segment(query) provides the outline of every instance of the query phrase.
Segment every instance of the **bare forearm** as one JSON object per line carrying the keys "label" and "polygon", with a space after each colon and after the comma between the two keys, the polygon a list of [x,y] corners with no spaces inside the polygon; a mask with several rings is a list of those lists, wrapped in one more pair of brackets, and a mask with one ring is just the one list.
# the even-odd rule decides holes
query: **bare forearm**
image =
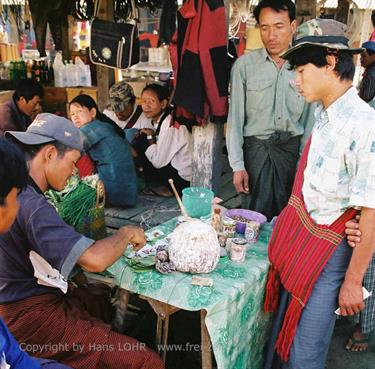
{"label": "bare forearm", "polygon": [[361,217],[359,223],[359,229],[361,233],[361,241],[357,244],[353,251],[353,253],[346,275],[345,280],[349,281],[354,284],[362,284],[363,278],[367,270],[370,261],[375,251],[375,209],[363,208],[361,213]]}
{"label": "bare forearm", "polygon": [[106,238],[102,240],[97,241],[88,249],[82,255],[78,261],[78,264],[82,266],[86,270],[90,272],[99,272],[103,271],[111,265],[123,254],[127,247],[130,239],[129,235],[125,232],[117,232],[116,234]]}

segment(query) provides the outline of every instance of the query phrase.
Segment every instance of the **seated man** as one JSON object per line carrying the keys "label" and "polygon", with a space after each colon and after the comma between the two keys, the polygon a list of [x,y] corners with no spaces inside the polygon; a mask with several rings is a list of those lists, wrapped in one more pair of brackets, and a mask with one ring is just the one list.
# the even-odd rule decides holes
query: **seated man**
{"label": "seated man", "polygon": [[[7,232],[14,221],[18,211],[18,203],[17,199],[18,193],[26,187],[28,174],[26,164],[22,153],[13,145],[4,139],[0,137],[0,234]],[[22,346],[14,338],[2,320],[0,320],[0,368],[22,369],[39,369],[43,366],[43,369],[69,369],[64,365],[49,360],[31,358],[28,354],[21,350]]]}
{"label": "seated man", "polygon": [[0,136],[3,136],[7,130],[25,131],[39,112],[41,112],[41,100],[43,97],[43,88],[37,81],[28,79],[26,80],[22,80],[17,86],[12,98],[7,102],[0,106]]}
{"label": "seated man", "polygon": [[136,105],[136,98],[132,87],[124,81],[121,81],[111,87],[109,91],[109,103],[107,108],[102,112],[124,129],[128,140],[132,145],[134,137],[139,130],[146,128],[154,129],[150,119],[146,117],[142,110],[142,107]]}
{"label": "seated man", "polygon": [[21,342],[34,348],[33,355],[56,359],[74,368],[97,369],[107,368],[111,369],[120,368],[158,369],[164,367],[160,358],[143,344],[124,335],[112,331],[111,327],[89,313],[87,309],[95,305],[95,300],[86,301],[90,306],[86,308],[76,289],[72,289],[66,282],[73,268],[77,264],[85,270],[92,272],[103,271],[117,260],[131,243],[136,251],[146,243],[143,230],[130,226],[120,228],[117,233],[107,238],[96,242],[77,233],[61,219],[53,206],[49,204],[43,194],[48,189],[62,190],[71,174],[83,148],[78,128],[67,119],[50,114],[43,114],[35,119],[26,132],[7,132],[7,136],[19,143],[25,152],[29,170],[29,184],[19,196],[20,209],[14,224],[8,232],[0,236],[0,314],[16,338]]}

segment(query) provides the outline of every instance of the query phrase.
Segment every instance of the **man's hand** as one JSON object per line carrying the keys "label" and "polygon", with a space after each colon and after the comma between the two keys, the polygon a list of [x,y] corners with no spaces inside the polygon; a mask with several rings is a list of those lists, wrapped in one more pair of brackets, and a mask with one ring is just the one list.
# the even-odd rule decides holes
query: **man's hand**
{"label": "man's hand", "polygon": [[351,258],[339,295],[339,302],[341,313],[344,315],[352,315],[358,312],[364,308],[362,285],[364,276],[375,251],[375,209],[373,208],[361,207],[361,216],[359,220],[359,229],[361,232],[361,239],[359,243],[356,243],[356,247],[354,247]]}
{"label": "man's hand", "polygon": [[116,233],[103,239],[99,240],[94,243],[84,251],[78,260],[78,264],[87,271],[92,272],[102,272],[111,265],[119,258],[121,257],[127,248],[129,243],[133,245],[134,250],[137,251],[143,247],[146,243],[146,238],[144,232],[141,228],[133,226],[123,226]]}
{"label": "man's hand", "polygon": [[346,227],[345,232],[347,236],[347,239],[348,243],[351,247],[355,247],[357,243],[361,242],[361,233],[359,229],[359,225],[360,215],[357,215],[356,218],[346,222],[345,227]]}
{"label": "man's hand", "polygon": [[132,244],[133,246],[134,251],[137,251],[141,249],[146,243],[147,242],[145,234],[143,229],[139,227],[133,226],[124,226],[119,229],[118,232],[120,232],[128,239],[128,243]]}
{"label": "man's hand", "polygon": [[360,312],[364,307],[362,284],[360,283],[352,283],[346,280],[345,280],[341,287],[339,295],[339,304],[341,315],[345,316],[349,316],[354,315]]}
{"label": "man's hand", "polygon": [[150,136],[154,134],[155,133],[154,130],[153,130],[149,128],[144,128],[140,130],[140,132],[145,134],[146,136]]}
{"label": "man's hand", "polygon": [[238,193],[243,193],[248,194],[249,192],[249,177],[245,169],[240,171],[235,171],[234,174],[233,179],[233,183]]}

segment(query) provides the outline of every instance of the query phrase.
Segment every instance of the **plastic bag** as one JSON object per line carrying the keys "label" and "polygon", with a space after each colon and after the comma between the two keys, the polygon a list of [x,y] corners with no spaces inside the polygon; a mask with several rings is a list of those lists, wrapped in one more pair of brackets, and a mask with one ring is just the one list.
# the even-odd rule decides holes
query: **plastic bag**
{"label": "plastic bag", "polygon": [[84,63],[81,58],[77,56],[75,59],[75,63],[76,69],[78,72],[78,85],[81,86],[91,86],[91,75],[90,66]]}
{"label": "plastic bag", "polygon": [[65,64],[65,68],[67,75],[67,82],[68,82],[67,86],[73,87],[81,85],[79,83],[80,76],[79,78],[79,69],[76,65],[71,62],[73,61],[69,61],[69,62],[66,66]]}
{"label": "plastic bag", "polygon": [[65,67],[64,62],[63,64],[62,54],[61,52],[57,52],[53,63],[54,79],[55,83],[55,87],[64,87],[68,84],[66,83],[67,77]]}

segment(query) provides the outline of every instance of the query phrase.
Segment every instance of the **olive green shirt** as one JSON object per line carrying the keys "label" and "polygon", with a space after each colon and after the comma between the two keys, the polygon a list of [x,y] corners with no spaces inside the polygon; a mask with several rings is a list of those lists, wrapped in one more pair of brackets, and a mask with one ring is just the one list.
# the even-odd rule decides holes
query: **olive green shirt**
{"label": "olive green shirt", "polygon": [[269,55],[266,50],[262,48],[248,53],[240,57],[233,66],[231,74],[231,90],[226,141],[229,155],[229,161],[233,171],[245,170],[243,150],[244,137],[251,136],[261,139],[268,139],[275,131],[288,132],[293,136],[301,136],[301,152],[315,122],[314,114],[315,104],[308,104],[298,92],[294,84],[295,72],[288,69],[290,64],[286,61],[280,69]]}

